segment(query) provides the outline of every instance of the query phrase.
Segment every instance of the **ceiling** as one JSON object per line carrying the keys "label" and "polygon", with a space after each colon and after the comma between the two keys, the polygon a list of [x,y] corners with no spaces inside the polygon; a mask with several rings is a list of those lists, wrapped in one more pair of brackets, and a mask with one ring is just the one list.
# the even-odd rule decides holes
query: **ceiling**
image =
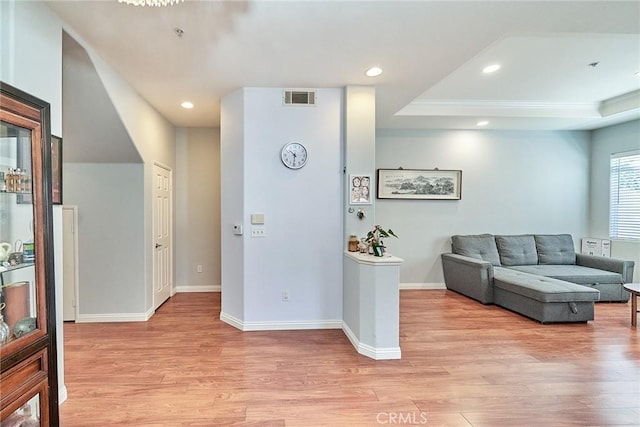
{"label": "ceiling", "polygon": [[[95,51],[175,126],[219,126],[220,98],[241,87],[319,88],[352,85],[375,85],[377,128],[475,129],[479,120],[489,121],[485,129],[592,129],[640,117],[640,29],[640,1],[632,1],[301,1],[186,1],[182,4],[160,8],[128,6],[114,1],[50,1],[46,3],[67,24],[66,30]],[[385,70],[380,77],[366,77],[364,71],[375,64]],[[493,74],[482,74],[482,68],[497,62],[503,67]],[[188,111],[179,106],[186,99],[196,106]],[[185,32],[179,38],[176,27]]]}

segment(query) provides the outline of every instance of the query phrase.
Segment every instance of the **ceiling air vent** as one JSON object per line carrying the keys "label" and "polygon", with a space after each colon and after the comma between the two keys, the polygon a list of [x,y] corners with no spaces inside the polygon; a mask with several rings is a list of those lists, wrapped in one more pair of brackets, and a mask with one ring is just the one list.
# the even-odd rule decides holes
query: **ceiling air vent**
{"label": "ceiling air vent", "polygon": [[284,105],[316,105],[316,91],[289,90],[284,90]]}

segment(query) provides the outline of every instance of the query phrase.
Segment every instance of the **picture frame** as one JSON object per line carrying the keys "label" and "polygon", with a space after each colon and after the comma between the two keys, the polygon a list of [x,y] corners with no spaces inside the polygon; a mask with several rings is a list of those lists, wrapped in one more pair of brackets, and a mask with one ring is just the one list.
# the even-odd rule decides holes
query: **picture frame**
{"label": "picture frame", "polygon": [[62,138],[54,135],[51,135],[51,148],[52,152],[51,156],[52,184],[52,204],[57,205],[61,205],[62,203],[62,161],[63,160],[62,153]]}
{"label": "picture frame", "polygon": [[349,203],[352,205],[372,205],[371,179],[371,175],[359,174],[351,174],[349,177]]}
{"label": "picture frame", "polygon": [[399,169],[377,169],[377,199],[433,200],[461,200],[461,192],[462,170],[418,169]]}
{"label": "picture frame", "polygon": [[[52,193],[52,204],[57,205],[62,205],[62,138],[51,134],[51,151]],[[27,148],[22,146],[23,145],[18,141],[17,162],[19,166],[28,170],[31,170],[31,160],[29,156],[23,154]],[[17,204],[32,204],[32,194],[17,194]]]}

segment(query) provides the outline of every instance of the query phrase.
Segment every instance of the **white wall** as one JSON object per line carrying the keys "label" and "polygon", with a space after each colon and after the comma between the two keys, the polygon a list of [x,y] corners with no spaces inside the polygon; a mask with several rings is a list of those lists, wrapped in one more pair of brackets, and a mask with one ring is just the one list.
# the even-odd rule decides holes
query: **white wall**
{"label": "white wall", "polygon": [[[640,119],[625,123],[596,130],[592,132],[591,170],[591,198],[590,209],[591,213],[590,228],[591,237],[600,238],[609,238],[609,197],[610,193],[609,186],[610,160],[611,154],[640,149]],[[635,261],[634,282],[640,281],[640,241],[617,240],[612,240],[611,249],[611,257],[633,260]]]}
{"label": "white wall", "polygon": [[144,234],[143,187],[143,164],[124,164],[68,163],[64,165],[65,187],[65,203],[78,206],[79,292],[77,296],[79,315],[77,321],[124,320],[145,320],[146,305],[144,283]]}
{"label": "white wall", "polygon": [[[43,4],[38,2],[2,1],[0,5],[0,50],[2,57],[0,64],[0,80],[50,103],[51,107],[51,133],[58,135],[62,134],[62,39],[61,23],[53,13]],[[61,242],[62,218],[59,206],[55,206],[53,214],[55,279],[56,285],[56,300],[59,402],[66,400],[66,389],[64,385],[64,363],[62,307],[62,265]]]}
{"label": "white wall", "polygon": [[[153,167],[155,162],[161,164],[175,172],[175,151],[176,128],[161,115],[100,57],[72,28],[65,24],[64,29],[87,53],[103,86],[130,138],[141,157],[144,164],[143,198],[144,204],[144,262],[140,268],[144,271],[145,311],[151,310],[153,303],[153,238],[152,227],[153,223],[152,208],[154,173]],[[175,194],[172,208],[174,221],[172,226],[175,231]],[[171,281],[175,285],[175,264]],[[100,121],[100,116],[95,119]]]}
{"label": "white wall", "polygon": [[[222,118],[222,145],[223,185],[222,208],[223,262],[226,263],[227,240],[244,240],[244,326],[250,328],[340,327],[342,317],[342,255],[343,245],[342,222],[342,89],[318,89],[317,106],[283,106],[281,88],[244,88],[223,102],[223,112],[226,107],[243,110],[243,114]],[[226,156],[238,153],[230,144],[243,143],[244,197],[243,213],[238,210],[241,205],[235,198],[243,197],[243,193],[229,194],[225,185],[227,161],[236,166],[237,161]],[[309,158],[307,165],[299,170],[286,169],[280,159],[280,152],[284,144],[292,141],[301,142],[308,148]],[[251,213],[264,213],[267,238],[251,238]],[[243,237],[230,235],[233,217],[242,222],[246,231]],[[223,263],[223,302],[227,303],[226,286],[238,286],[235,282],[228,284]],[[290,302],[282,302],[282,291],[288,291]],[[224,129],[230,124],[236,131],[233,135]],[[242,141],[237,140],[240,127],[244,133]]]}
{"label": "white wall", "polygon": [[[220,132],[218,128],[179,128],[177,132],[176,147],[176,173],[175,177],[176,209],[175,251],[176,265],[176,288],[178,292],[190,292],[220,290],[221,279],[220,264],[220,248],[221,244],[220,227]],[[197,265],[202,265],[202,272],[197,272]]]}
{"label": "white wall", "polygon": [[138,163],[142,160],[119,116],[94,66],[85,49],[70,36],[64,32],[63,37],[63,88],[64,162],[85,163]]}
{"label": "white wall", "polygon": [[221,315],[227,316],[227,320],[238,322],[236,326],[241,327],[245,317],[244,302],[245,289],[244,280],[244,245],[245,237],[234,235],[231,228],[236,224],[244,225],[244,186],[245,182],[244,161],[245,152],[244,143],[244,108],[245,89],[240,89],[224,97],[221,102],[221,139],[220,143],[221,221],[221,285],[222,289],[221,302]]}
{"label": "white wall", "polygon": [[[144,243],[142,201],[144,197],[144,182],[135,175],[137,170],[142,171],[142,161],[85,49],[65,33],[63,37],[63,68],[64,176],[64,204],[78,206],[79,224],[78,312],[77,321],[145,320],[147,316],[145,289]],[[125,240],[139,249],[128,259],[122,244]],[[125,199],[131,199],[135,204],[120,206]],[[125,215],[133,215],[129,223]],[[131,231],[132,223],[138,227]],[[109,206],[118,207],[114,212]],[[132,163],[139,163],[137,169]]]}
{"label": "white wall", "polygon": [[[362,86],[349,86],[345,88],[344,103],[345,114],[344,127],[345,142],[344,144],[346,173],[344,191],[344,221],[345,227],[344,246],[346,250],[349,236],[354,235],[361,237],[366,236],[367,232],[372,229],[375,223],[375,174],[375,141],[376,137],[375,116],[375,88]],[[371,205],[350,205],[350,175],[371,175]],[[356,215],[360,209],[366,214],[362,220]],[[353,208],[354,212],[349,212],[349,208]]]}
{"label": "white wall", "polygon": [[452,201],[378,200],[376,206],[376,222],[395,231],[400,238],[385,241],[391,253],[407,260],[401,267],[401,283],[443,283],[440,254],[450,251],[450,236],[456,234],[492,233],[497,234],[550,233],[571,233],[578,249],[580,238],[588,234],[588,204],[590,144],[588,132],[447,131],[381,130],[377,134],[376,162],[377,168],[462,169],[462,200]]}
{"label": "white wall", "polygon": [[51,104],[51,132],[59,136],[62,132],[62,93],[61,78],[62,72],[61,23],[55,15],[44,5],[34,2],[12,1],[1,1],[0,6],[0,37],[2,61],[0,61],[0,80],[16,87]]}

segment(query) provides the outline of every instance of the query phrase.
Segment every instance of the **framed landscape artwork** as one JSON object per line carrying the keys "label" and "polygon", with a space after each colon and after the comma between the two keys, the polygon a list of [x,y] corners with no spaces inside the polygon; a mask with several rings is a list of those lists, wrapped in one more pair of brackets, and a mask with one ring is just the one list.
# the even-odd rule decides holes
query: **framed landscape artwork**
{"label": "framed landscape artwork", "polygon": [[417,169],[378,169],[377,191],[377,198],[382,199],[401,199],[424,200],[461,200],[461,170]]}

